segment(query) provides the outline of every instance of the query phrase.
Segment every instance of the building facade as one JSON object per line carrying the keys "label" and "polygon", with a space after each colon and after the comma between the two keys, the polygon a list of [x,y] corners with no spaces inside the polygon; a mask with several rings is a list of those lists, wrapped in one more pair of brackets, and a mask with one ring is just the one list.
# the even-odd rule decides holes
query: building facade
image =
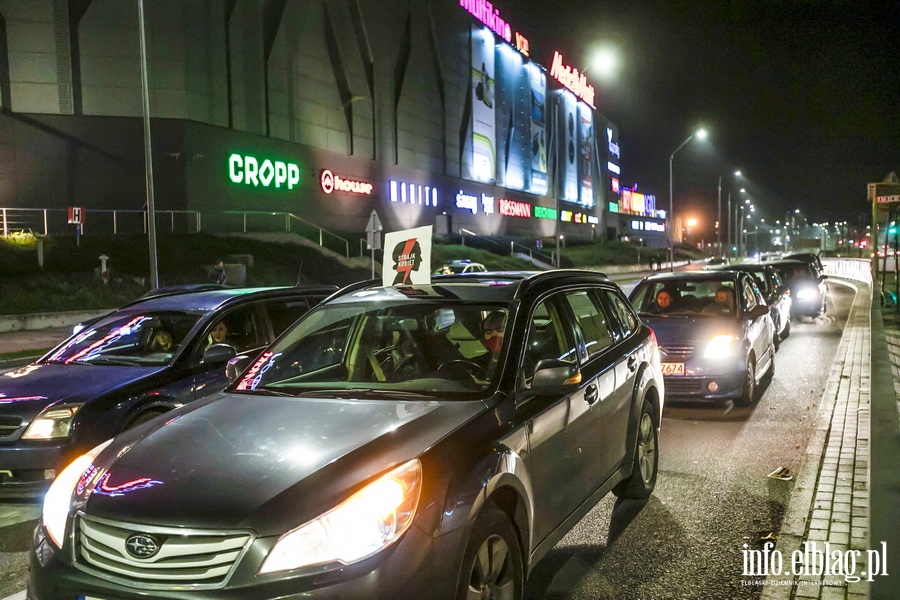
{"label": "building facade", "polygon": [[[479,0],[143,0],[155,208],[202,214],[203,231],[232,230],[237,222],[290,213],[326,229],[361,237],[374,210],[387,231],[434,224],[437,235],[466,231],[481,235],[584,238],[609,237],[619,229],[618,216],[607,224],[609,209],[617,199],[620,154],[617,129],[597,110],[590,81],[553,48],[534,48],[498,6]],[[0,0],[0,206],[14,208],[83,208],[89,223],[93,212],[145,209],[146,195],[141,54],[138,3],[119,0]]]}

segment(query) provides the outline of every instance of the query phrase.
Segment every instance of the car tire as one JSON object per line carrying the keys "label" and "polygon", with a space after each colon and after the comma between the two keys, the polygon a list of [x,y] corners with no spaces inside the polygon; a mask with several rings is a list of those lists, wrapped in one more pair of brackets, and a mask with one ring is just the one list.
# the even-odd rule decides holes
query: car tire
{"label": "car tire", "polygon": [[767,381],[771,381],[775,374],[775,353],[777,347],[774,342],[770,348],[770,353],[771,359],[767,370],[764,377]]}
{"label": "car tire", "polygon": [[789,337],[791,328],[791,320],[792,319],[788,318],[783,330],[780,335],[780,338],[783,340]]}
{"label": "car tire", "polygon": [[745,372],[741,395],[733,400],[735,406],[744,407],[752,405],[755,399],[756,393],[755,364],[755,360],[752,356],[748,358],[748,364]]}
{"label": "car tire", "polygon": [[643,402],[642,409],[637,428],[633,470],[630,476],[621,482],[612,490],[617,497],[628,499],[647,499],[654,490],[658,471],[658,450],[659,446],[657,417],[652,405],[646,398]]}
{"label": "car tire", "polygon": [[460,600],[471,598],[504,598],[521,599],[524,593],[524,573],[523,554],[517,532],[506,513],[493,504],[489,502],[476,519],[465,551],[456,598]]}

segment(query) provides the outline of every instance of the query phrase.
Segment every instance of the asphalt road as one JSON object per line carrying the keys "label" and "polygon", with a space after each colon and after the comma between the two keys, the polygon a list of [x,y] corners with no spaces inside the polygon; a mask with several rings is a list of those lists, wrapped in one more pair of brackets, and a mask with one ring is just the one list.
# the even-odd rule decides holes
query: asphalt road
{"label": "asphalt road", "polygon": [[[528,599],[724,599],[759,598],[761,588],[743,584],[750,579],[742,577],[742,544],[760,549],[762,537],[777,535],[793,483],[766,477],[778,466],[796,471],[814,428],[815,418],[854,295],[851,289],[830,281],[829,313],[824,319],[793,323],[791,336],[783,342],[776,358],[776,374],[756,406],[738,409],[729,403],[713,404],[667,402],[660,439],[660,473],[655,493],[647,502],[604,500],[534,569],[525,591]],[[37,504],[4,503],[0,505],[0,599],[24,589],[27,572],[27,550],[39,510]]]}

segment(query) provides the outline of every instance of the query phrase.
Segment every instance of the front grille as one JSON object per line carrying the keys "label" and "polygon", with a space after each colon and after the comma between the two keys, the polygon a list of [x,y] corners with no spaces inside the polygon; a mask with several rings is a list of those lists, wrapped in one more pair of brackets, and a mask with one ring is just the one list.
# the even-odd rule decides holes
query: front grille
{"label": "front grille", "polygon": [[[81,569],[127,586],[154,589],[165,589],[174,587],[198,589],[223,587],[252,540],[252,535],[246,532],[197,530],[186,530],[168,527],[156,527],[116,522],[80,514],[76,520],[75,549],[76,565]],[[159,551],[151,558],[135,558],[126,551],[126,541],[135,534],[148,535],[158,542]]]}
{"label": "front grille", "polygon": [[682,362],[692,357],[695,349],[694,343],[682,342],[676,342],[664,346],[660,346],[661,356],[662,362]]}
{"label": "front grille", "polygon": [[665,378],[665,390],[667,394],[675,395],[692,394],[697,394],[702,392],[702,381],[698,379],[682,379],[676,376]]}
{"label": "front grille", "polygon": [[21,417],[13,416],[0,416],[0,439],[13,438],[18,431],[22,426],[23,421]]}

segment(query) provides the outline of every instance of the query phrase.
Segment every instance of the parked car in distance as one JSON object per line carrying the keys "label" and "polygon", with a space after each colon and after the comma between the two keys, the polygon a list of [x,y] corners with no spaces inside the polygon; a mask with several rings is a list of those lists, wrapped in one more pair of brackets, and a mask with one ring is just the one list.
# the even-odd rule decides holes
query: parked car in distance
{"label": "parked car in distance", "polygon": [[224,366],[238,352],[254,355],[317,303],[338,289],[334,286],[309,287],[257,288],[172,292],[134,302],[91,323],[32,364],[0,375],[0,465],[7,473],[0,478],[0,497],[22,497],[44,493],[58,472],[75,457],[115,435],[160,414],[223,389],[228,384]]}
{"label": "parked car in distance", "polygon": [[196,596],[224,598],[497,598],[522,599],[525,579],[535,564],[609,491],[626,498],[647,498],[654,488],[658,464],[658,432],[665,395],[654,334],[641,323],[617,285],[596,272],[556,270],[540,273],[442,276],[439,285],[379,287],[367,282],[353,285],[316,307],[255,360],[234,359],[232,365],[249,365],[228,389],[126,433],[84,455],[57,479],[48,495],[31,557],[30,600],[84,596],[125,600]]}
{"label": "parked car in distance", "polygon": [[781,260],[771,264],[790,288],[792,300],[792,316],[799,317],[805,316],[815,318],[823,314],[827,311],[825,276],[819,270],[811,260]]}
{"label": "parked car in distance", "polygon": [[789,336],[791,327],[791,312],[792,302],[790,290],[770,263],[752,264],[733,265],[728,269],[750,273],[755,279],[758,287],[770,309],[770,313],[775,329],[774,341],[776,349],[780,346],[781,341]]}
{"label": "parked car in distance", "polygon": [[451,260],[444,264],[433,272],[434,275],[456,274],[463,273],[482,273],[488,271],[483,264],[464,259],[465,260]]}
{"label": "parked car in distance", "polygon": [[809,262],[817,268],[819,272],[824,272],[824,267],[820,256],[818,253],[806,252],[796,253],[788,254],[783,257],[783,260],[800,260]]}
{"label": "parked car in distance", "polygon": [[680,397],[695,399],[724,400],[731,399],[737,406],[746,406],[756,402],[758,385],[761,380],[774,374],[774,328],[768,307],[750,273],[729,270],[658,274],[644,279],[631,291],[630,301],[644,323],[654,331],[659,343],[667,398]]}
{"label": "parked car in distance", "polygon": [[704,268],[707,269],[716,269],[726,267],[730,265],[731,263],[730,259],[726,257],[713,257],[708,260]]}

